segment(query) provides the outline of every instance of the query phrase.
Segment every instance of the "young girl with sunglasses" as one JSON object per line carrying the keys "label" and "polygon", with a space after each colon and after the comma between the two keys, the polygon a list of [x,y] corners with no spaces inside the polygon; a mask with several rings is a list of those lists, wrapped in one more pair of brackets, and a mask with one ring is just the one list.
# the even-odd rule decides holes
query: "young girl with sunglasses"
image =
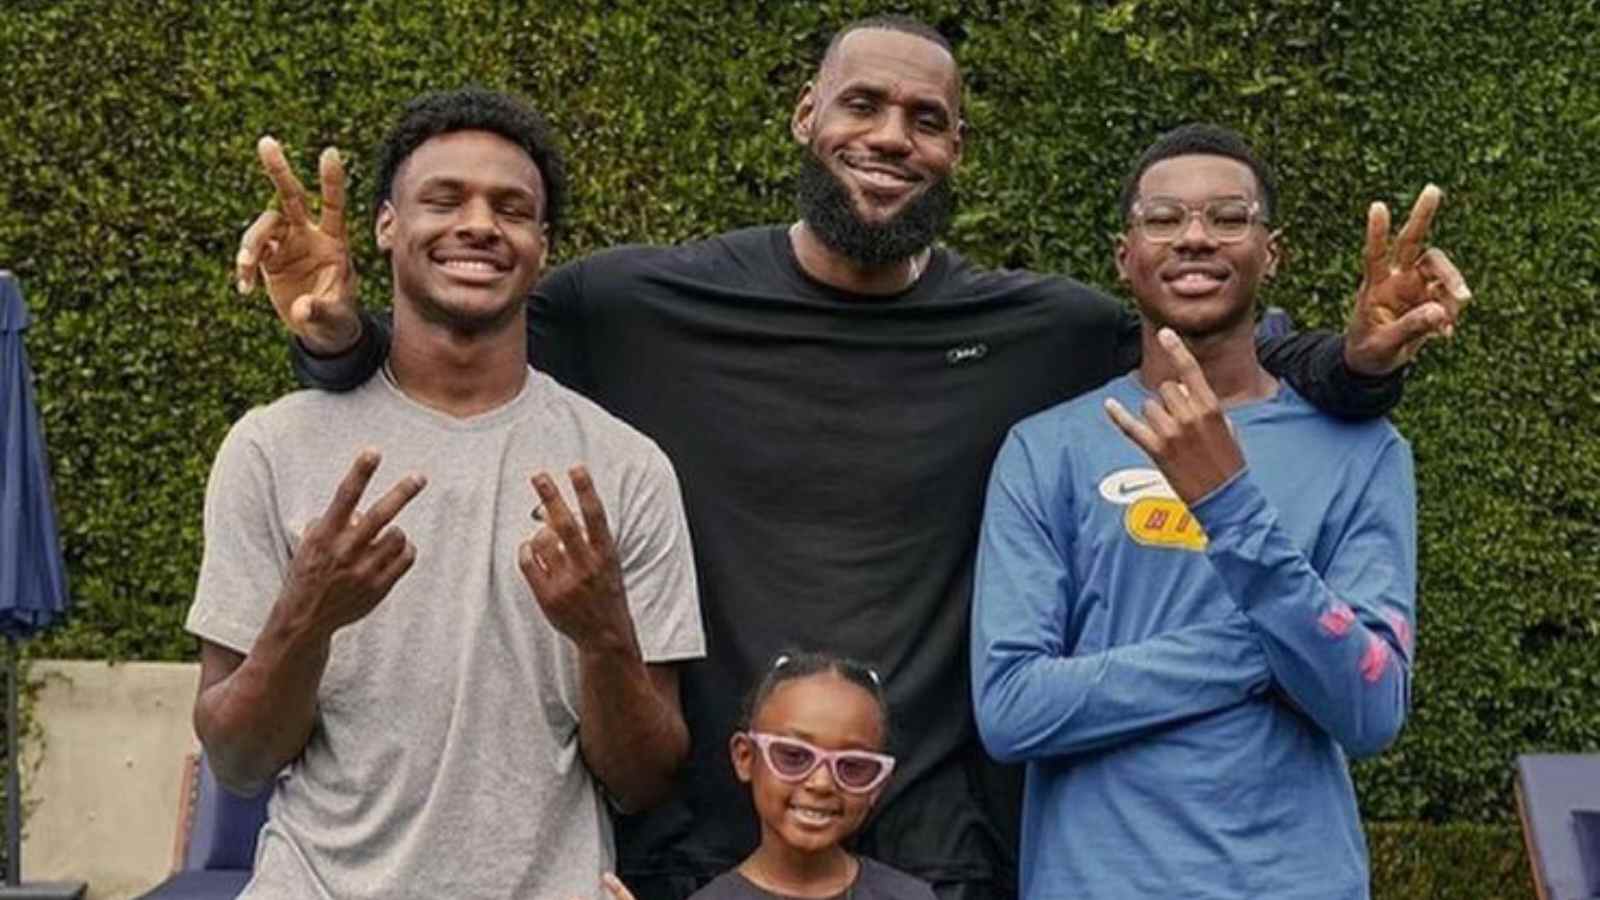
{"label": "young girl with sunglasses", "polygon": [[736,776],[750,787],[761,830],[761,844],[747,859],[694,894],[689,900],[766,900],[770,898],[848,898],[852,900],[934,900],[927,884],[883,864],[854,854],[842,846],[861,826],[894,769],[894,758],[884,752],[888,739],[888,709],[877,674],[864,666],[823,654],[796,654],[780,656],[747,700],[741,730],[729,740]]}

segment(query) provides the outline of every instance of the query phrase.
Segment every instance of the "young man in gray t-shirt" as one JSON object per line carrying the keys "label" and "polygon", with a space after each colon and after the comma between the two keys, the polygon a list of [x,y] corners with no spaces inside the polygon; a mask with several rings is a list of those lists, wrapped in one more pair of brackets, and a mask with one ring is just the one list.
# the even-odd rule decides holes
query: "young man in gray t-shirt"
{"label": "young man in gray t-shirt", "polygon": [[[249,413],[233,428],[218,454],[206,495],[204,561],[187,628],[202,639],[202,676],[193,719],[219,781],[237,791],[274,790],[247,898],[594,896],[613,858],[607,804],[638,809],[663,796],[689,747],[672,662],[703,656],[704,645],[686,524],[672,467],[653,442],[527,365],[523,299],[540,272],[562,197],[561,164],[537,115],[508,96],[461,90],[416,100],[384,144],[379,165],[377,241],[392,261],[395,341],[386,370],[349,395],[302,391]],[[283,208],[259,222],[266,254],[240,264],[263,272],[282,315],[326,284],[296,266],[304,240],[343,240],[343,171],[335,154],[323,155],[323,221],[312,225],[303,194],[275,142],[263,139],[262,156]],[[577,509],[570,508],[549,471],[569,472]],[[360,498],[374,479],[384,494],[362,510]]]}

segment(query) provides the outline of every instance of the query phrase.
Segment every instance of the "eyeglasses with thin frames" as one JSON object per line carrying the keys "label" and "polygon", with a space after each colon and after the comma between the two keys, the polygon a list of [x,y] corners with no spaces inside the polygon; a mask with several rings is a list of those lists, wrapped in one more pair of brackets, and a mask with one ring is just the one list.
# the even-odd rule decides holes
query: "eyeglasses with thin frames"
{"label": "eyeglasses with thin frames", "polygon": [[808,779],[818,766],[827,765],[835,784],[846,792],[864,794],[873,791],[888,778],[895,765],[895,758],[886,754],[861,750],[826,751],[800,739],[767,733],[750,731],[741,733],[756,745],[766,766],[779,780],[789,783],[799,783]]}
{"label": "eyeglasses with thin frames", "polygon": [[1200,205],[1190,205],[1174,197],[1156,196],[1135,201],[1130,211],[1130,222],[1146,240],[1155,243],[1172,243],[1188,231],[1192,218],[1198,214],[1204,230],[1212,239],[1220,243],[1235,243],[1244,239],[1254,225],[1266,223],[1259,201],[1248,201],[1241,198],[1214,198]]}

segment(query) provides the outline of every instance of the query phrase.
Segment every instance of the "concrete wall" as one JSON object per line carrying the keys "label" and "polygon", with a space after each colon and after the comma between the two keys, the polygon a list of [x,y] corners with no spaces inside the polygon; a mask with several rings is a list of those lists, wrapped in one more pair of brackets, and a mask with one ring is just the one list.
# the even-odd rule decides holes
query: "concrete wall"
{"label": "concrete wall", "polygon": [[87,880],[92,900],[115,900],[137,896],[163,879],[171,870],[182,756],[196,745],[189,716],[198,680],[197,664],[36,661],[29,680],[39,686],[34,717],[38,731],[24,746],[23,796],[27,807],[22,855],[25,881]]}

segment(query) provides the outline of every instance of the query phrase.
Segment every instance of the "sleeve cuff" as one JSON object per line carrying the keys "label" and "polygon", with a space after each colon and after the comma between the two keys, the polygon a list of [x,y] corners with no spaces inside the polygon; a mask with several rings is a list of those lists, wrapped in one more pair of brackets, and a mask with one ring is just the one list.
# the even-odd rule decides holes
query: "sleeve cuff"
{"label": "sleeve cuff", "polygon": [[1190,510],[1206,534],[1208,546],[1230,543],[1230,534],[1232,530],[1249,524],[1267,509],[1266,499],[1248,476],[1249,469],[1246,465],[1222,484],[1208,493],[1190,506]]}
{"label": "sleeve cuff", "polygon": [[293,370],[297,381],[304,386],[317,389],[340,391],[353,389],[363,383],[382,366],[388,350],[387,331],[379,326],[372,316],[364,311],[360,314],[362,333],[356,344],[347,352],[334,356],[324,357],[316,356],[297,338],[291,337],[291,353]]}

